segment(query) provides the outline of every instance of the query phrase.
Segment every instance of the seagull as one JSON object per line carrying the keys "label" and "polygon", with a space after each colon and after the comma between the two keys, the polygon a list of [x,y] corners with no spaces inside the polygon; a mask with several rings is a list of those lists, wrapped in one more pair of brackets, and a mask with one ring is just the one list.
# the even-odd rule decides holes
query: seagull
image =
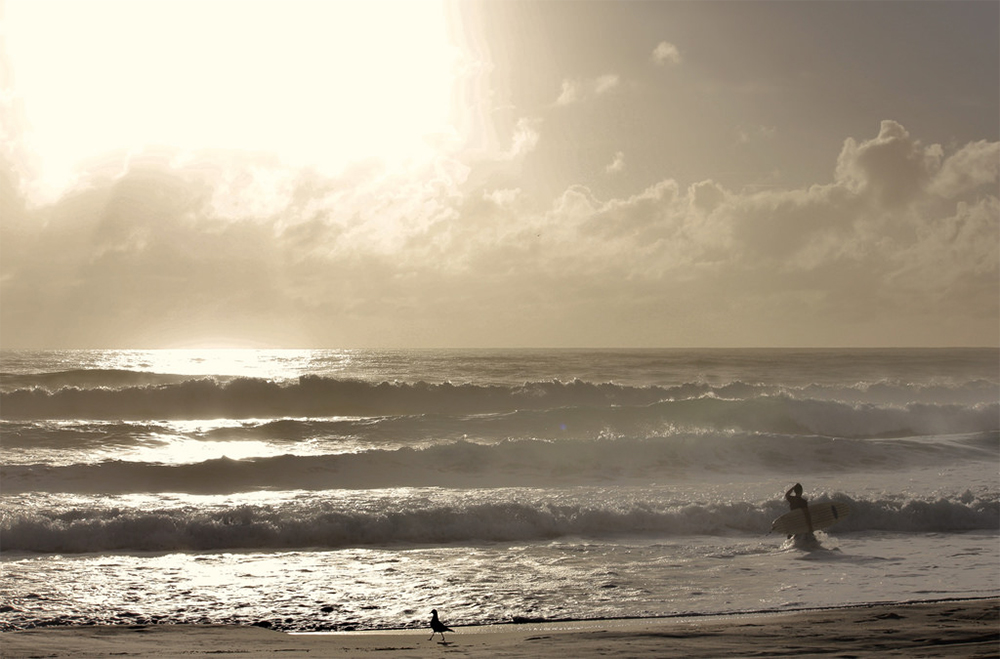
{"label": "seagull", "polygon": [[444,635],[444,631],[453,632],[453,630],[442,623],[439,619],[437,610],[435,608],[432,612],[432,618],[430,622],[430,625],[432,629],[432,635],[429,640],[433,639],[435,634],[440,633],[442,637],[442,643],[446,642]]}

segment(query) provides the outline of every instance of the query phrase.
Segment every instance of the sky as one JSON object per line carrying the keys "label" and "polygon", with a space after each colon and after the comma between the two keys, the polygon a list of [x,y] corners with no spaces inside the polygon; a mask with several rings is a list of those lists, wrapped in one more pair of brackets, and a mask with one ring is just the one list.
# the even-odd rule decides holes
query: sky
{"label": "sky", "polygon": [[1000,346],[1000,3],[993,1],[475,1],[0,0],[0,348],[339,347],[852,347]]}

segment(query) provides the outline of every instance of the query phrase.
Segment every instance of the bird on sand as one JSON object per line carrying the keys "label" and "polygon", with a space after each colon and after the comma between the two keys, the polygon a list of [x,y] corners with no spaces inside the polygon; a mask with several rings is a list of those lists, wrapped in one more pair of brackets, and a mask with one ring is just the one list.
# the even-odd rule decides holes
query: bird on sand
{"label": "bird on sand", "polygon": [[437,610],[435,608],[432,612],[432,617],[430,623],[432,630],[432,635],[429,640],[433,639],[435,634],[440,633],[442,637],[442,643],[446,642],[444,636],[444,632],[453,632],[453,630],[442,623],[439,619]]}

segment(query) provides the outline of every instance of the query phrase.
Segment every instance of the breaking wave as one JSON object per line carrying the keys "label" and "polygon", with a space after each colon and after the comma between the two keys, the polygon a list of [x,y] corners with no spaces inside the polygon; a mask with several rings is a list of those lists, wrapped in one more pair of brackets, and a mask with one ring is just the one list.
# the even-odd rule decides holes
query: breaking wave
{"label": "breaking wave", "polygon": [[[307,505],[244,505],[225,507],[165,507],[149,509],[98,504],[66,510],[26,510],[4,513],[1,526],[4,551],[67,552],[322,548],[407,544],[447,544],[536,541],[566,537],[596,537],[632,536],[661,537],[741,533],[765,535],[771,520],[786,510],[778,502],[664,505],[647,502],[616,505],[553,504],[541,502],[483,501],[425,506],[364,507],[353,510],[314,501]],[[850,505],[851,514],[836,527],[836,532],[872,531],[932,533],[1000,529],[1000,501],[995,498],[978,498],[968,493],[957,497],[934,499],[853,499],[841,494],[833,497]]]}
{"label": "breaking wave", "polygon": [[[194,379],[129,371],[96,371],[78,370],[58,373],[6,376],[0,399],[0,415],[5,419],[175,419],[320,417],[431,414],[476,414],[559,408],[637,407],[669,402],[720,400],[789,400],[852,405],[908,406],[921,404],[970,406],[1000,399],[1000,386],[995,382],[977,380],[949,386],[883,382],[844,387],[818,385],[796,388],[738,382],[721,385],[694,383],[669,387],[571,381],[528,382],[518,386],[414,382],[369,382],[308,375],[288,383],[254,378],[210,378]],[[718,402],[687,403],[692,407],[720,406]]]}
{"label": "breaking wave", "polygon": [[894,469],[904,465],[931,465],[962,460],[997,460],[999,434],[992,432],[924,439],[918,438],[871,440],[765,434],[683,434],[637,439],[607,437],[591,440],[507,440],[492,444],[459,441],[418,448],[374,449],[349,453],[314,455],[283,455],[236,460],[224,457],[184,465],[120,460],[68,465],[37,464],[5,465],[0,472],[5,494],[34,491],[100,493],[161,492],[224,493],[275,490],[369,489],[424,486],[467,487],[546,486],[554,483],[579,484],[697,478],[706,473],[747,473],[788,474],[849,472],[861,466],[868,470]]}

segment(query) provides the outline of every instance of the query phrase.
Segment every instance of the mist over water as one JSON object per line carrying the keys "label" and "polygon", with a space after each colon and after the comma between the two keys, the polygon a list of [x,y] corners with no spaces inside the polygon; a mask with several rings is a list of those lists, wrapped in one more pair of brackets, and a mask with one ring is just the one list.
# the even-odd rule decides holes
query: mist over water
{"label": "mist over water", "polygon": [[[5,628],[111,620],[123,611],[158,622],[270,622],[288,630],[417,625],[430,604],[449,608],[456,623],[495,622],[518,616],[662,615],[945,595],[996,594],[995,545],[1000,528],[1000,354],[995,350],[958,350],[460,351],[91,351],[3,353],[0,357],[0,435],[2,439],[0,545],[4,567],[1,623]],[[824,552],[805,554],[766,534],[772,520],[788,508],[780,495],[798,480],[811,501],[847,502],[851,515],[823,536]],[[226,570],[207,600],[190,581],[208,565]],[[948,561],[948,577],[927,570],[946,550],[963,558]],[[501,565],[523,576],[517,583],[490,581]],[[438,563],[454,566],[461,579],[424,574]],[[366,604],[345,580],[364,571]],[[83,591],[101,585],[103,604],[84,604]],[[854,586],[808,588],[835,575]],[[862,585],[876,567],[882,575],[879,588]],[[148,611],[129,603],[138,588]],[[727,582],[722,572],[756,574]],[[802,567],[795,577],[781,576],[791,564]],[[569,583],[580,592],[560,601]],[[273,566],[265,577],[250,566]]]}

